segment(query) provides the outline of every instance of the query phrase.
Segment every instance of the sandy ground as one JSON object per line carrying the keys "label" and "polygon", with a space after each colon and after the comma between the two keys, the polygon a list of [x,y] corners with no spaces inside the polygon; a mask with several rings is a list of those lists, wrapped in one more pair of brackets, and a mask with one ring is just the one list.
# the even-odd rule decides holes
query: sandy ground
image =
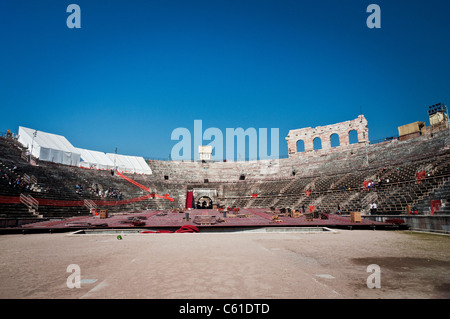
{"label": "sandy ground", "polygon": [[[305,234],[297,233],[220,233],[168,234],[124,234],[121,241],[114,235],[68,235],[68,233],[50,234],[6,235],[0,236],[0,298],[164,298],[168,299],[177,298],[240,298],[244,299],[263,298],[283,299],[334,298],[450,298],[450,236],[395,231],[339,230],[338,233]],[[380,288],[367,288],[367,278],[372,274],[366,271],[370,264],[380,265]],[[73,273],[67,271],[67,267],[74,263],[80,267],[81,288],[69,288],[66,281],[73,282]]]}

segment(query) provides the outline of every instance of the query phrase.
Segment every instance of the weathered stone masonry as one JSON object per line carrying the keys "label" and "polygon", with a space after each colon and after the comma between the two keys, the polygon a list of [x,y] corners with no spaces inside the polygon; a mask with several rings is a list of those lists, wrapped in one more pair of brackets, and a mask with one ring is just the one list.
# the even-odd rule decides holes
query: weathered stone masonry
{"label": "weathered stone masonry", "polygon": [[[335,147],[341,149],[343,148],[364,146],[366,142],[369,143],[367,121],[364,115],[359,115],[356,119],[325,126],[320,126],[313,128],[310,127],[306,128],[291,130],[286,138],[288,145],[289,156],[291,156],[298,153],[297,146],[298,141],[303,140],[304,144],[304,152],[307,153],[314,151],[314,139],[320,138],[322,146],[322,151],[326,153],[331,151],[331,136],[336,133],[339,137],[339,147]],[[358,143],[350,145],[349,134],[352,131],[357,131]]]}

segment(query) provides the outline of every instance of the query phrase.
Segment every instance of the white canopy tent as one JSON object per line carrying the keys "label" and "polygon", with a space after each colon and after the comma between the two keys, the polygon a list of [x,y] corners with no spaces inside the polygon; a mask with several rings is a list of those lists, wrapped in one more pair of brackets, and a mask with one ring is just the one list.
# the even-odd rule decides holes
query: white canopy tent
{"label": "white canopy tent", "polygon": [[32,155],[40,160],[87,168],[106,169],[114,169],[115,165],[120,172],[144,174],[152,175],[152,171],[143,157],[122,155],[111,153],[106,153],[84,149],[74,147],[64,136],[57,135],[19,126],[19,132],[18,141],[27,148]]}
{"label": "white canopy tent", "polygon": [[143,157],[123,155],[112,153],[107,153],[107,155],[114,164],[115,161],[117,169],[121,172],[132,173],[144,174],[151,175],[152,171],[151,169],[145,161]]}
{"label": "white canopy tent", "polygon": [[63,136],[57,135],[19,126],[18,140],[32,155],[40,160],[75,166],[79,166],[80,158],[80,154],[74,146]]}
{"label": "white canopy tent", "polygon": [[103,152],[84,149],[77,148],[81,155],[81,159],[80,166],[83,167],[87,168],[106,169],[112,169],[114,168],[114,164],[108,156],[104,153]]}

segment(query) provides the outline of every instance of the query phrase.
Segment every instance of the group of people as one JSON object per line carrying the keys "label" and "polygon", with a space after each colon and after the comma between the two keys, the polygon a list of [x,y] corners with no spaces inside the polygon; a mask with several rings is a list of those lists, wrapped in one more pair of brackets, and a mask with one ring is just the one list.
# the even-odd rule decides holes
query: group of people
{"label": "group of people", "polygon": [[89,189],[91,193],[96,195],[101,198],[116,198],[114,199],[122,200],[123,196],[121,192],[117,189],[112,188],[114,187],[110,187],[106,190],[102,190],[104,189],[96,183],[92,185]]}
{"label": "group of people", "polygon": [[83,188],[81,184],[76,184],[76,193],[78,194],[82,194]]}
{"label": "group of people", "polygon": [[30,184],[26,182],[23,178],[24,177],[20,177],[14,178],[10,177],[7,173],[3,173],[2,175],[1,173],[1,179],[4,184],[8,184],[11,187],[15,189],[19,189],[24,191],[28,191],[30,188]]}
{"label": "group of people", "polygon": [[373,180],[372,180],[368,182],[367,185],[367,189],[369,192],[372,187],[372,190],[375,186],[375,184]]}
{"label": "group of people", "polygon": [[[370,214],[373,215],[377,213],[377,204],[375,202],[371,202],[369,206],[370,210]],[[339,204],[337,206],[337,214],[340,215],[341,213],[341,208]]]}
{"label": "group of people", "polygon": [[[15,177],[0,169],[1,183],[6,184],[15,189],[19,189],[23,191],[27,191],[30,189],[31,185],[27,182],[24,180],[23,176],[19,176]],[[14,172],[18,169],[15,165],[12,171]]]}

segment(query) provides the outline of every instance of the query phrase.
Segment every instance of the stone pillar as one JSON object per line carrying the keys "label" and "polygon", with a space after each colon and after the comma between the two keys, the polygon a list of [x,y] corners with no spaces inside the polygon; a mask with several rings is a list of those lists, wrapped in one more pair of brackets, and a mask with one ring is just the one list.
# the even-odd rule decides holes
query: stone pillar
{"label": "stone pillar", "polygon": [[349,132],[341,132],[339,135],[340,142],[340,146],[348,146],[349,144]]}
{"label": "stone pillar", "polygon": [[309,152],[314,150],[314,146],[313,139],[309,138],[308,139],[304,139],[305,147],[305,152]]}
{"label": "stone pillar", "polygon": [[331,136],[328,132],[326,133],[325,133],[320,136],[322,145],[322,150],[327,150],[327,151],[331,150],[331,140],[330,136]]}

